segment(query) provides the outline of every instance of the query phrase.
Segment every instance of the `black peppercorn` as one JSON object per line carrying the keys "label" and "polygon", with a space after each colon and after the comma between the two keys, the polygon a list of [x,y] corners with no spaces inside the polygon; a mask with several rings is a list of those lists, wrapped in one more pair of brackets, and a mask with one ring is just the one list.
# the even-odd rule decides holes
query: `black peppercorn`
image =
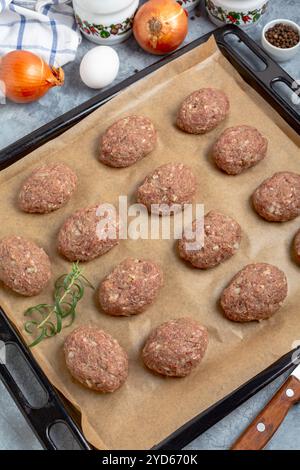
{"label": "black peppercorn", "polygon": [[274,46],[280,48],[284,49],[293,47],[298,44],[300,40],[299,33],[291,26],[287,24],[279,23],[266,31],[265,36],[268,42]]}

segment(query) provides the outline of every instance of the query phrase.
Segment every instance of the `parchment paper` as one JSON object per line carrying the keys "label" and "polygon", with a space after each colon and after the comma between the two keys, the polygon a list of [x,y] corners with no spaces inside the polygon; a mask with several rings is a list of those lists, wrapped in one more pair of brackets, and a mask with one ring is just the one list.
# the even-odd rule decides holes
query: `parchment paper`
{"label": "parchment paper", "polygon": [[[159,165],[171,161],[183,161],[192,167],[198,179],[197,202],[205,202],[205,211],[217,209],[235,217],[243,229],[243,239],[240,251],[227,262],[213,270],[201,271],[190,267],[177,257],[174,240],[156,240],[122,241],[119,246],[99,259],[84,265],[84,273],[96,286],[113,267],[127,256],[148,257],[161,263],[165,274],[165,285],[155,304],[144,313],[130,318],[112,318],[99,311],[95,294],[87,289],[74,325],[53,339],[47,340],[32,351],[51,381],[82,414],[82,426],[86,437],[96,448],[125,449],[145,449],[155,445],[188,420],[233,390],[291,349],[293,341],[300,339],[299,287],[300,269],[291,259],[290,248],[293,235],[300,226],[300,219],[284,224],[270,224],[258,217],[252,209],[249,200],[251,193],[262,180],[280,170],[300,171],[299,138],[267,104],[245,83],[219,51],[212,37],[207,43],[164,67],[149,77],[131,87],[63,135],[44,146],[0,174],[0,235],[19,234],[32,239],[46,250],[51,257],[53,268],[53,281],[61,274],[69,271],[71,266],[56,253],[56,239],[60,226],[67,216],[77,209],[98,202],[116,203],[120,194],[129,194],[132,200],[136,188],[146,175]],[[123,387],[114,394],[102,395],[86,389],[71,379],[64,363],[62,348],[65,336],[80,324],[96,325],[110,332],[128,352],[130,361],[129,378]],[[249,262],[270,262],[285,270],[289,284],[289,296],[282,309],[272,319],[260,323],[236,324],[224,318],[218,306],[221,291],[237,271]],[[192,316],[208,327],[210,338],[209,350],[202,365],[186,379],[175,379],[156,376],[144,368],[140,356],[142,346],[151,329],[166,320],[185,315]],[[142,161],[128,169],[111,169],[97,162],[98,137],[116,119],[131,113],[141,113],[153,119],[159,134],[159,144],[156,150]],[[16,198],[21,182],[41,161],[64,161],[74,168],[79,177],[78,190],[68,205],[50,215],[30,215],[21,213],[16,206]],[[268,157],[256,167],[237,177],[227,176],[216,169],[211,161],[210,152],[213,142],[225,127],[240,124],[254,124],[269,138]],[[207,135],[195,136],[183,133],[174,126],[177,109],[183,99],[193,90],[207,86],[213,86],[224,90],[230,98],[232,112],[226,122]],[[1,306],[23,335],[24,309],[40,302],[51,301],[53,282],[41,296],[29,299],[17,295],[0,285]]]}

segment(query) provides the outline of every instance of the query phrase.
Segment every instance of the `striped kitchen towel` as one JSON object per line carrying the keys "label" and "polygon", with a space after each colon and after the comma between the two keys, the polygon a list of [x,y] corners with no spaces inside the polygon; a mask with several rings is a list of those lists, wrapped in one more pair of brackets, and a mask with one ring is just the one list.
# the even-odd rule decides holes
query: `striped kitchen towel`
{"label": "striped kitchen towel", "polygon": [[81,36],[75,21],[72,7],[66,3],[70,0],[0,0],[0,56],[16,49],[22,49],[31,51],[40,56],[51,65],[61,66],[74,59],[81,40]]}

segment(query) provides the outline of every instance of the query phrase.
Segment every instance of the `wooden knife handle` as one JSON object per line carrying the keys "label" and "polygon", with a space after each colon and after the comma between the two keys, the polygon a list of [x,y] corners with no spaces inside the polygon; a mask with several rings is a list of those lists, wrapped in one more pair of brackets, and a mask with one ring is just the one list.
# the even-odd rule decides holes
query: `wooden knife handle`
{"label": "wooden knife handle", "polygon": [[291,407],[300,400],[300,381],[294,376],[290,376],[287,380],[264,409],[239,438],[232,447],[231,450],[259,450],[263,449],[272,437],[283,421]]}

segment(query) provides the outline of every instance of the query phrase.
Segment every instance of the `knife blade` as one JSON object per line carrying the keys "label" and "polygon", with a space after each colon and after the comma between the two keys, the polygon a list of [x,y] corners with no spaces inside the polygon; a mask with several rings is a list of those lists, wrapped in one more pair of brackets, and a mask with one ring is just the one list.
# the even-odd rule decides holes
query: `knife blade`
{"label": "knife blade", "polygon": [[300,381],[300,363],[293,371],[291,375],[295,377]]}
{"label": "knife blade", "polygon": [[293,405],[300,401],[300,364],[293,371],[284,384],[280,388],[268,404],[259,414],[256,418],[238,439],[232,447],[231,450],[262,450],[270,440],[283,421],[289,411]]}

